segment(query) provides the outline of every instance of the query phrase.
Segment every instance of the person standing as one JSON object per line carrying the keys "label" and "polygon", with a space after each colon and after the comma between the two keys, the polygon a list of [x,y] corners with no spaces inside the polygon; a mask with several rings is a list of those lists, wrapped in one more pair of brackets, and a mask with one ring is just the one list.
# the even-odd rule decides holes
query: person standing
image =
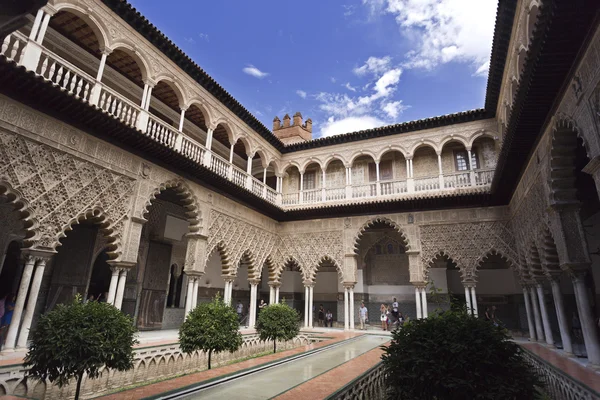
{"label": "person standing", "polygon": [[327,310],[327,312],[325,316],[326,320],[326,326],[332,327],[333,319],[333,315],[331,311],[332,310]]}
{"label": "person standing", "polygon": [[15,307],[16,295],[11,293],[5,297],[5,302],[4,309],[4,313],[0,322],[0,345],[3,345],[6,337],[6,333],[11,323],[13,312]]}
{"label": "person standing", "polygon": [[238,320],[240,324],[241,323],[243,316],[243,305],[241,301],[242,300],[238,300],[236,307],[236,312],[238,316]]}
{"label": "person standing", "polygon": [[318,314],[318,326],[322,327],[326,324],[324,322],[325,320],[325,312],[324,308],[322,304],[320,304]]}
{"label": "person standing", "polygon": [[380,314],[381,314],[380,318],[381,322],[382,330],[386,331],[387,329],[387,317],[388,319],[387,312],[387,307],[383,304],[381,304],[380,309]]}
{"label": "person standing", "polygon": [[368,311],[364,303],[363,301],[359,309],[360,329],[362,330],[366,330],[366,323],[368,316]]}
{"label": "person standing", "polygon": [[392,312],[393,322],[399,322],[399,303],[398,303],[396,298],[394,296],[392,306]]}

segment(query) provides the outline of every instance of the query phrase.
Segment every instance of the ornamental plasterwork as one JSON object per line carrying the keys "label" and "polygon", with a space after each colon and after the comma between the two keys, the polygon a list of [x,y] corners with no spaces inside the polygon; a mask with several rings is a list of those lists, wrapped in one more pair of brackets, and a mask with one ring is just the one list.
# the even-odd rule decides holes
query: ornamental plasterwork
{"label": "ornamental plasterwork", "polygon": [[327,259],[335,263],[341,280],[346,276],[353,276],[354,271],[345,271],[343,260],[343,233],[340,229],[333,231],[308,232],[296,233],[284,233],[280,234],[280,244],[276,252],[276,257],[279,262],[284,262],[291,257],[297,261],[301,270],[305,280],[314,280],[321,262]]}
{"label": "ornamental plasterwork", "polygon": [[424,266],[429,266],[438,255],[446,255],[452,259],[460,269],[463,281],[476,281],[477,268],[486,256],[492,253],[497,253],[504,257],[514,266],[518,266],[518,255],[516,251],[514,239],[509,225],[501,220],[492,222],[480,222],[437,225],[424,225],[420,227],[421,247],[421,258]]}
{"label": "ornamental plasterwork", "polygon": [[278,239],[276,235],[256,226],[241,220],[222,213],[213,209],[210,214],[210,225],[208,237],[207,252],[208,257],[218,247],[225,244],[228,257],[231,263],[229,270],[229,275],[236,275],[239,263],[244,255],[249,256],[252,261],[252,268],[256,278],[260,279],[263,265],[268,256],[272,254]]}
{"label": "ornamental plasterwork", "polygon": [[110,255],[116,257],[121,251],[120,247],[125,221],[133,191],[134,179],[73,156],[69,154],[9,132],[0,132],[0,182],[4,182],[10,190],[18,193],[26,204],[26,208],[34,225],[34,236],[27,240],[27,246],[38,249],[53,250],[60,245],[59,240],[78,219],[93,218],[101,221],[102,231],[108,238]]}

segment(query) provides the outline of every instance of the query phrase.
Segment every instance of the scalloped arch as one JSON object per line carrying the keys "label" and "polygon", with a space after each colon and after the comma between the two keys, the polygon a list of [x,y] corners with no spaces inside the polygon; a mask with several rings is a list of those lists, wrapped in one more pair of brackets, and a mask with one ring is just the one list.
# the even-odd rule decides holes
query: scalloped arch
{"label": "scalloped arch", "polygon": [[23,196],[20,191],[13,189],[12,185],[7,180],[0,176],[0,195],[6,196],[8,200],[8,203],[14,205],[15,209],[12,211],[18,213],[20,219],[23,223],[23,228],[25,232],[25,236],[24,240],[25,247],[30,247],[39,236],[38,231],[39,222],[34,218],[33,218],[27,201]]}
{"label": "scalloped arch", "polygon": [[75,217],[69,220],[66,224],[61,227],[61,232],[57,235],[53,250],[62,245],[59,239],[66,237],[67,233],[73,229],[73,226],[87,220],[92,222],[99,227],[99,230],[106,239],[106,253],[110,260],[117,258],[121,253],[119,237],[122,232],[118,232],[114,223],[107,216],[106,212],[99,206],[91,207],[81,212]]}
{"label": "scalloped arch", "polygon": [[359,254],[359,248],[362,237],[366,230],[370,228],[376,223],[383,223],[389,226],[398,232],[404,241],[404,245],[407,252],[411,247],[407,236],[400,225],[388,218],[379,216],[371,219],[364,223],[358,231],[354,238],[354,248],[355,254]]}
{"label": "scalloped arch", "polygon": [[178,195],[186,211],[186,217],[189,224],[189,232],[194,233],[199,232],[202,228],[202,217],[198,199],[196,197],[190,187],[182,179],[174,179],[163,183],[158,187],[153,190],[144,206],[142,212],[142,216],[144,216],[148,213],[152,200],[154,200],[158,194],[167,189],[173,189]]}

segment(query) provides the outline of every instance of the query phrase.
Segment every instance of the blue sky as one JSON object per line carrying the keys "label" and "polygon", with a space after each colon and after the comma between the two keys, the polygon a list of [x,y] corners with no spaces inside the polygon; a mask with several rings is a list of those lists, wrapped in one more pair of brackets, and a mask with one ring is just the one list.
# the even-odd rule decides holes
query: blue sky
{"label": "blue sky", "polygon": [[280,117],[300,111],[304,117],[313,119],[313,137],[326,136],[483,107],[497,0],[305,0],[301,2],[266,0],[255,1],[225,0],[207,2],[194,0],[130,0],[132,4],[270,129],[275,115]]}

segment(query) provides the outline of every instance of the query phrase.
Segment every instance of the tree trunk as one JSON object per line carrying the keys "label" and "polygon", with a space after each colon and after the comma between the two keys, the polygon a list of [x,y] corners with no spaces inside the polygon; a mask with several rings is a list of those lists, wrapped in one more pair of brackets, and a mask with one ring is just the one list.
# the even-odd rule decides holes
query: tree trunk
{"label": "tree trunk", "polygon": [[210,371],[211,367],[211,360],[212,350],[213,349],[209,350],[208,355],[208,368]]}
{"label": "tree trunk", "polygon": [[274,353],[276,353],[276,340],[274,340]]}
{"label": "tree trunk", "polygon": [[84,372],[82,370],[77,378],[76,392],[75,395],[75,400],[79,400],[81,385]]}

